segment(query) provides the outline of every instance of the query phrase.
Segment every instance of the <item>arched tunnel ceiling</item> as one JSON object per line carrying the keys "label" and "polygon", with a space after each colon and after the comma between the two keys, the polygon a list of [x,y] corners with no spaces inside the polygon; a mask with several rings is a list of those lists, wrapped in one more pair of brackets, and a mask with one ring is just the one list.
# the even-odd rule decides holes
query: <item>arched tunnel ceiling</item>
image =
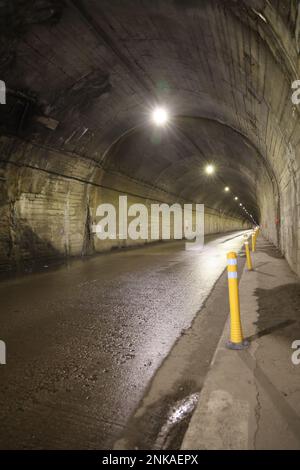
{"label": "arched tunnel ceiling", "polygon": [[[231,187],[250,211],[259,217],[257,184],[262,173],[272,180],[278,179],[289,139],[299,130],[296,118],[288,120],[286,112],[295,117],[289,97],[291,83],[295,78],[299,62],[298,47],[299,20],[296,0],[261,0],[227,1],[166,0],[162,1],[56,0],[28,1],[15,0],[1,2],[1,48],[0,71],[12,95],[17,94],[28,103],[27,113],[16,127],[19,135],[46,147],[73,155],[75,167],[77,155],[88,159],[112,172],[119,172],[188,200],[198,201],[231,214],[241,215],[231,195],[225,196],[222,190],[225,184]],[[156,103],[167,106],[173,119],[166,130],[155,130],[148,117]],[[212,160],[218,169],[216,177],[209,180],[203,174],[203,164]],[[56,164],[49,161],[46,168]]]}
{"label": "arched tunnel ceiling", "polygon": [[[257,214],[258,210],[256,199],[256,184],[261,166],[260,160],[255,149],[251,148],[237,132],[215,121],[196,118],[182,117],[174,120],[165,128],[155,128],[149,129],[148,125],[139,128],[120,139],[107,155],[104,164],[108,171],[115,171],[130,176],[134,174],[137,179],[179,196],[186,201],[203,202],[209,207],[220,210],[231,211],[233,216],[240,201],[246,204],[250,212]],[[207,163],[212,163],[216,169],[216,175],[208,176],[204,170]],[[225,185],[230,187],[229,194],[224,191]],[[238,194],[239,199],[238,203],[234,200],[233,196]]]}

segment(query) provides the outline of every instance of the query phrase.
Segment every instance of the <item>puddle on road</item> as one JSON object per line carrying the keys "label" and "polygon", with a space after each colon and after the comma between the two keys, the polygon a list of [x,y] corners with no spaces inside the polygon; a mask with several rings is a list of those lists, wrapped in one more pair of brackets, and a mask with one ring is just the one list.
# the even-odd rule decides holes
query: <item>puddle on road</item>
{"label": "puddle on road", "polygon": [[184,428],[186,428],[193,412],[199,400],[200,392],[194,393],[178,401],[170,408],[166,421],[162,427],[158,435],[154,445],[154,449],[167,449],[171,448],[175,438],[182,434],[183,430],[179,428]]}
{"label": "puddle on road", "polygon": [[144,408],[142,412],[137,412],[122,438],[117,441],[114,448],[115,450],[142,449],[164,450],[166,449],[177,450],[181,448],[182,441],[188,427],[190,420],[199,400],[200,393],[199,389],[195,389],[195,383],[190,382],[181,385],[174,394],[165,395],[151,405]]}

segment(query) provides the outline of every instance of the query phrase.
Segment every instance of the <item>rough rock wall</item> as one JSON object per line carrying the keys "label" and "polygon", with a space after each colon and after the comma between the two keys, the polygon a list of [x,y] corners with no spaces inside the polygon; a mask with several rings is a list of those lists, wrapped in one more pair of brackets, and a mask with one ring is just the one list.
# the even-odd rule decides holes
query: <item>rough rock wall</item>
{"label": "rough rock wall", "polygon": [[292,151],[291,147],[287,150],[286,159],[286,165],[283,170],[281,175],[280,182],[280,236],[281,242],[280,246],[284,255],[295,272],[300,276],[300,152],[297,148],[297,154]]}

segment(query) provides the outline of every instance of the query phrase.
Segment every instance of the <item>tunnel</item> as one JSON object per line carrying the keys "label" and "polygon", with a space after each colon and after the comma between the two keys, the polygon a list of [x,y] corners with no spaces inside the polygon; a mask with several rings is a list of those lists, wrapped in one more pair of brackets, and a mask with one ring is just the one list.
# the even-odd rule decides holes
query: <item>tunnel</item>
{"label": "tunnel", "polygon": [[[80,448],[105,448],[118,441],[122,447],[121,430],[131,436],[145,425],[133,413],[150,383],[154,384],[163,358],[168,362],[182,332],[197,326],[196,312],[211,308],[207,304],[214,294],[226,265],[226,249],[238,252],[238,270],[245,261],[241,239],[259,226],[257,254],[276,264],[262,282],[271,282],[275,272],[286,272],[287,286],[279,294],[280,282],[271,288],[259,283],[259,266],[255,293],[259,306],[258,327],[272,331],[273,323],[293,322],[285,331],[293,331],[299,323],[300,227],[300,92],[300,3],[296,0],[4,0],[0,2],[0,221],[0,288],[3,295],[0,336],[6,344],[7,364],[0,367],[6,384],[2,390],[3,411],[0,448]],[[102,203],[117,206],[120,196],[127,196],[128,205],[143,204],[147,209],[153,204],[204,204],[204,238],[222,247],[222,271],[219,259],[212,264],[202,256],[203,278],[195,256],[176,251],[180,240],[151,240],[150,236],[134,239],[116,237],[101,240],[94,231],[99,218],[97,209]],[[160,349],[159,311],[165,311],[167,324],[174,322],[175,334],[161,338],[163,350],[149,362],[144,385],[120,386],[127,376],[114,369],[115,381],[109,381],[108,350],[114,358],[112,343],[125,341],[142,345],[152,353]],[[105,396],[115,387],[124,390],[111,407],[124,400],[126,411],[117,419],[105,412],[101,420],[93,386],[98,374],[96,364],[100,367]],[[212,310],[227,310],[218,325],[202,326],[216,349],[228,311],[226,278],[223,297]],[[291,446],[300,449],[299,410],[291,412],[293,439]],[[176,439],[162,447],[156,441],[137,444],[151,448],[180,448]],[[191,379],[187,388],[191,404],[202,387]],[[181,312],[190,311],[181,323],[170,311],[174,301]],[[160,125],[152,119],[158,109],[166,114],[166,125]],[[141,312],[154,323],[143,330]],[[176,271],[185,261],[187,255],[191,270]],[[294,385],[299,387],[299,371],[294,364]],[[81,396],[84,390],[91,396],[92,405]],[[281,304],[283,298],[294,305],[285,309]],[[98,338],[96,331],[107,328],[108,333]],[[279,445],[275,437],[264,448]],[[125,355],[134,358],[134,344]],[[60,427],[68,437],[59,439]],[[132,327],[138,337],[129,339]],[[213,350],[207,355],[207,363],[211,361]],[[78,428],[72,423],[82,417]],[[154,277],[157,269],[164,277]],[[116,331],[116,337],[110,337],[110,330]],[[101,321],[95,320],[99,309]],[[49,416],[52,407],[55,418]]]}

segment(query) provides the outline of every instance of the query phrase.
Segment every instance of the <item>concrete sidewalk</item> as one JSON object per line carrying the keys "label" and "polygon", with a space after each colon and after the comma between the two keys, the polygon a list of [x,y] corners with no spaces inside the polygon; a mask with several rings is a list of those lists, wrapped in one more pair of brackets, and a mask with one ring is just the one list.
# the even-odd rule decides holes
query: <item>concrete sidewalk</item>
{"label": "concrete sidewalk", "polygon": [[292,342],[300,339],[300,286],[299,279],[290,269],[286,261],[275,248],[260,235],[257,242],[257,252],[252,254],[255,272],[248,272],[245,266],[240,283],[240,294],[242,322],[245,337],[251,341],[248,350],[238,351],[229,350],[224,346],[229,337],[229,318],[224,330],[200,396],[200,400],[194,413],[183,442],[182,449],[300,449],[300,365],[294,365],[292,361]]}

